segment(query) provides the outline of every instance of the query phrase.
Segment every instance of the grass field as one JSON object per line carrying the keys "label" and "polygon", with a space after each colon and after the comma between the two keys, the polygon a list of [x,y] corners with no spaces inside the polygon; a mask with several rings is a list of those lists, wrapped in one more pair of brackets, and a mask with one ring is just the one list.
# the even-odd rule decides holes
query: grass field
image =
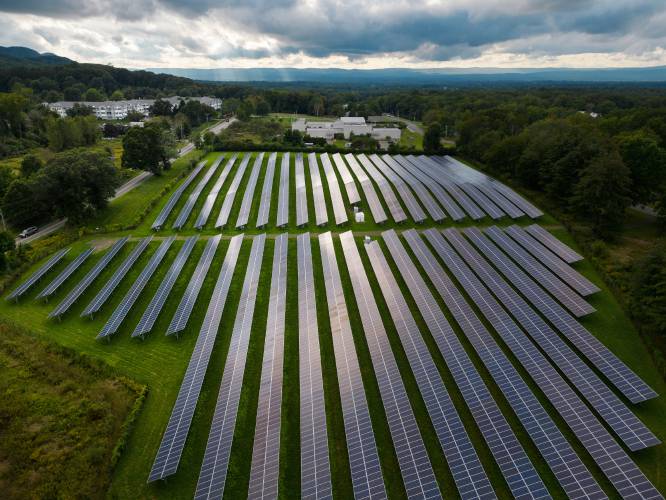
{"label": "grass field", "polygon": [[[38,285],[20,304],[0,303],[0,317],[16,322],[45,338],[112,365],[113,369],[148,387],[150,391],[123,454],[114,471],[109,492],[111,498],[183,498],[192,496],[197,480],[245,274],[252,234],[281,232],[275,225],[280,159],[278,155],[269,226],[261,231],[254,228],[264,172],[259,177],[250,219],[199,401],[178,473],[164,482],[149,485],[145,483],[216,281],[228,243],[228,237],[241,231],[227,228],[188,325],[178,340],[163,335],[209,236],[218,232],[211,228],[239,162],[234,166],[223,186],[206,227],[158,319],[153,332],[144,340],[130,339],[130,334],[184,241],[178,238],[119,330],[109,343],[95,341],[95,336],[160,242],[155,240],[93,321],[77,317],[135,243],[128,245],[60,322],[47,320],[47,315],[101,255],[96,254],[67,282],[49,305],[32,300],[40,289]],[[241,498],[247,493],[270,285],[273,239],[267,238],[244,379],[226,490],[226,498]],[[333,349],[317,236],[332,227],[318,228],[312,223],[301,229],[291,224],[287,228],[291,235],[310,230],[316,286],[315,291],[323,370],[333,487],[336,498],[349,498],[352,493]],[[290,237],[289,248],[280,473],[281,498],[293,498],[300,488],[296,240]],[[598,312],[582,320],[585,326],[661,394],[666,388],[638,335],[612,295],[587,260],[575,267],[603,289],[589,299]],[[387,228],[406,229],[414,224],[368,223],[351,225],[417,419],[442,492],[448,498],[456,495],[455,487],[390,316],[362,245],[362,234],[376,237]],[[386,485],[391,498],[401,498],[405,495],[365,337],[338,237],[333,238]],[[394,267],[394,272],[446,385],[500,498],[507,498],[506,485],[418,311]],[[439,300],[457,334],[527,452],[557,499],[564,494],[461,330]],[[137,212],[170,181],[166,178],[152,179],[113,204],[100,225],[120,224]],[[662,473],[666,452],[663,445],[630,455],[661,491],[666,490],[666,480]],[[602,474],[522,368],[518,369],[602,486],[613,497],[613,491]],[[666,438],[666,403],[662,397],[631,408],[662,440]],[[53,275],[87,245],[106,246],[123,232],[84,235]],[[167,200],[165,194],[131,235],[149,235],[151,222]],[[568,244],[575,246],[561,225],[547,215],[539,222]],[[176,206],[159,236],[171,235],[170,227],[198,180],[194,181]],[[191,226],[214,180],[202,192],[182,236],[196,234]],[[252,164],[251,160],[229,219],[235,221]],[[294,163],[291,159],[290,220],[295,221]],[[187,161],[181,161],[169,174],[172,179],[182,174]],[[322,177],[329,215],[332,211],[326,178]],[[428,221],[419,227],[451,227],[450,219],[439,225]],[[308,207],[311,221],[315,218],[313,202],[309,188]],[[493,224],[485,219],[474,225]],[[455,226],[473,225],[470,220]],[[505,345],[501,345],[517,367]],[[393,266],[382,241],[382,248]]]}

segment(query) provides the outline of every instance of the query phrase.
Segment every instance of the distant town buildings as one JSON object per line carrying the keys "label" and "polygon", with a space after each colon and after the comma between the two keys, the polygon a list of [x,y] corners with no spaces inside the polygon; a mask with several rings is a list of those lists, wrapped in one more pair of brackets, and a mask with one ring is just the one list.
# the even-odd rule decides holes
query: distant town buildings
{"label": "distant town buildings", "polygon": [[366,122],[365,117],[342,117],[334,121],[309,121],[303,118],[297,120],[292,123],[292,130],[297,130],[308,136],[333,140],[337,138],[349,139],[352,134],[358,136],[365,135],[369,135],[379,141],[383,141],[396,142],[400,140],[401,134],[401,129],[396,127],[378,127]]}
{"label": "distant town buildings", "polygon": [[[132,99],[130,100],[108,101],[93,102],[91,101],[62,101],[51,103],[44,103],[48,108],[57,113],[62,117],[66,116],[68,110],[74,107],[75,104],[91,107],[98,119],[109,120],[120,120],[126,118],[130,112],[135,111],[147,116],[150,108],[156,99]],[[169,102],[174,106],[178,105],[181,100],[195,100],[212,107],[214,109],[220,109],[222,103],[222,99],[211,97],[187,97],[173,96],[161,99]]]}

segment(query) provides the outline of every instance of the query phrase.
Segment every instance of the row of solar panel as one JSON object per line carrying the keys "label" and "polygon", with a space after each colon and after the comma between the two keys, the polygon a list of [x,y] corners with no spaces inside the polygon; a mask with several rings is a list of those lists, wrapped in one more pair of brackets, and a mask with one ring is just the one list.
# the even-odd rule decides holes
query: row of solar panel
{"label": "row of solar panel", "polygon": [[[309,153],[305,158],[298,152],[294,159],[296,225],[301,226],[308,223],[307,183],[305,173],[306,163],[309,173],[315,224],[321,226],[329,223],[325,186],[327,186],[335,224],[340,225],[348,222],[351,207],[364,202],[356,185],[357,180],[375,223],[386,222],[390,216],[395,222],[403,222],[409,217],[417,223],[429,219],[439,222],[449,217],[456,221],[468,216],[476,220],[487,216],[496,219],[507,216],[515,219],[526,215],[534,219],[542,214],[539,210],[507,187],[488,177],[469,173],[470,168],[447,157],[372,155],[335,155]],[[248,177],[245,178],[252,155],[244,154],[222,199],[215,228],[227,227],[241,185],[245,179],[245,189],[234,226],[241,230],[248,225],[258,183],[263,167],[265,153],[257,153]],[[220,155],[207,170],[200,164],[171,196],[153,224],[153,229],[161,229],[190,184],[201,171],[206,172],[189,195],[172,225],[172,229],[181,229],[186,223],[206,187],[215,176],[224,156]],[[277,166],[277,153],[270,153],[265,168],[255,224],[259,228],[267,226],[270,219],[272,192]],[[284,153],[280,162],[279,187],[275,221],[277,227],[287,226],[289,220],[289,209],[291,166],[291,153]],[[230,157],[207,195],[194,224],[198,230],[204,227],[238,158],[237,154]],[[326,183],[321,177],[320,164]]]}

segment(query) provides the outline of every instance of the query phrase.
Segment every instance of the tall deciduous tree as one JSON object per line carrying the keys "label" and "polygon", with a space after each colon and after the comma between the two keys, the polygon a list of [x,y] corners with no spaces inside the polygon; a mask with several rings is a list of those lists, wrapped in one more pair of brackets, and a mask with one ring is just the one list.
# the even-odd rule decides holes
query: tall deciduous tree
{"label": "tall deciduous tree", "polygon": [[148,125],[142,128],[140,127],[131,127],[123,137],[123,144],[122,167],[145,170],[158,174],[163,170],[169,168],[170,164],[169,158],[174,154],[173,147],[173,142],[170,131],[158,125]]}
{"label": "tall deciduous tree", "polygon": [[441,137],[441,129],[438,123],[434,123],[429,125],[424,135],[423,142],[423,147],[425,151],[433,152],[441,150],[441,145],[440,141]]}
{"label": "tall deciduous tree", "polygon": [[649,204],[655,202],[659,197],[666,182],[666,152],[659,146],[656,138],[642,131],[637,131],[632,133],[621,135],[618,139],[619,148],[624,162],[630,170],[632,182],[631,196],[634,203]]}

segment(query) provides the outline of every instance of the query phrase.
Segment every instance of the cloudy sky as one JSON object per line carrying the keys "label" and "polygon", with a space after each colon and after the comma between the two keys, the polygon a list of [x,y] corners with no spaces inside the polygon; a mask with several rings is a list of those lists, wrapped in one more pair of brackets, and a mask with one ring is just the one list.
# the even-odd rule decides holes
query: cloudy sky
{"label": "cloudy sky", "polygon": [[0,0],[0,45],[20,45],[55,53],[83,62],[93,62],[133,68],[152,67],[193,68],[250,67],[333,67],[358,68],[403,67],[609,67],[666,65],[666,0],[205,0]]}

